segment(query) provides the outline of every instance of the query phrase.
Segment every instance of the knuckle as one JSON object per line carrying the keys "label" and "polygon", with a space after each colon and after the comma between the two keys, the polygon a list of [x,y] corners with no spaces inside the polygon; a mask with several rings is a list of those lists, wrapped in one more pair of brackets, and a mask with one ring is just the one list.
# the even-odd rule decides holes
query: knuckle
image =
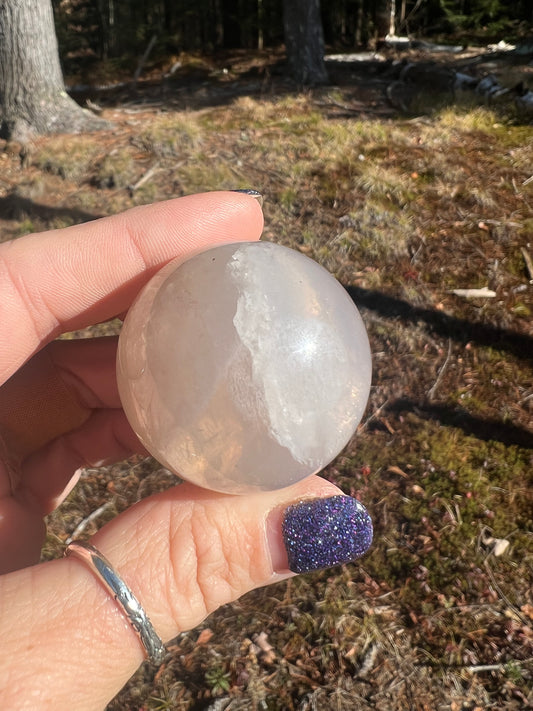
{"label": "knuckle", "polygon": [[207,615],[222,605],[231,601],[265,581],[267,565],[261,564],[265,557],[258,549],[257,536],[231,512],[232,507],[214,503],[195,501],[174,529],[170,531],[169,546],[171,562],[172,592],[169,598],[173,604],[173,617],[180,628],[197,625]]}
{"label": "knuckle", "polygon": [[11,303],[14,307],[13,312],[17,314],[19,328],[26,327],[38,343],[58,326],[58,322],[52,310],[45,301],[40,291],[38,283],[33,283],[19,267],[16,260],[11,260],[8,249],[0,254],[0,278],[2,285],[3,299],[4,303]]}

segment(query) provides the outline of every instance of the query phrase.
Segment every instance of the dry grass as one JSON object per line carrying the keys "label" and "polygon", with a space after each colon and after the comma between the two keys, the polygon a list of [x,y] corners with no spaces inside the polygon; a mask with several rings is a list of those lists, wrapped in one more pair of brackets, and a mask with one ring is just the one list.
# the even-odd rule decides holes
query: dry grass
{"label": "dry grass", "polygon": [[59,135],[47,139],[38,144],[34,159],[35,165],[44,171],[57,175],[66,180],[76,182],[84,179],[91,171],[94,162],[101,153],[96,136],[77,136],[76,141],[72,141],[70,136]]}
{"label": "dry grass", "polygon": [[[119,126],[112,135],[49,138],[37,144],[30,167],[22,172],[16,156],[4,157],[1,223],[7,236],[69,223],[137,204],[201,190],[253,187],[265,193],[266,238],[287,244],[319,260],[341,280],[362,308],[374,352],[374,383],[366,418],[355,440],[324,474],[350,493],[357,493],[370,509],[376,523],[376,544],[360,564],[307,576],[252,594],[214,614],[203,626],[213,632],[208,644],[198,643],[199,629],[177,638],[172,658],[157,672],[146,664],[108,708],[127,709],[325,710],[366,709],[393,711],[524,709],[532,704],[533,614],[532,585],[533,551],[531,481],[533,433],[532,290],[521,249],[533,254],[532,128],[513,124],[484,107],[446,109],[417,119],[336,116],[336,106],[354,101],[353,86],[298,95],[288,93],[241,97],[217,105],[161,111],[140,104],[137,111],[108,110]],[[136,462],[86,472],[68,501],[50,519],[45,558],[60,555],[65,540],[84,521],[87,536],[134,501],[176,481],[153,462]],[[451,288],[490,286],[498,295],[492,300],[465,300],[450,293]],[[482,541],[484,530],[511,543],[504,557],[495,557]],[[263,632],[274,649],[269,657],[252,641]],[[130,188],[153,168],[147,181],[137,189]],[[116,323],[99,330],[116,331]]]}

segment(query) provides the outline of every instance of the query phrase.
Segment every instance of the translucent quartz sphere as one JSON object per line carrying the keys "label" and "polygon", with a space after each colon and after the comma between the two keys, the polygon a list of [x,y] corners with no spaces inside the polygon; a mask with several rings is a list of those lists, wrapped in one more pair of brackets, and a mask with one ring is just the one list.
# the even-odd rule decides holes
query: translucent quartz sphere
{"label": "translucent quartz sphere", "polygon": [[119,391],[126,415],[143,444],[164,466],[186,479],[211,490],[232,493],[282,488],[320,470],[336,456],[352,436],[367,404],[371,377],[371,359],[367,335],[361,317],[346,291],[324,268],[298,252],[266,241],[226,244],[166,266],[145,287],[127,315],[119,341],[117,368]]}

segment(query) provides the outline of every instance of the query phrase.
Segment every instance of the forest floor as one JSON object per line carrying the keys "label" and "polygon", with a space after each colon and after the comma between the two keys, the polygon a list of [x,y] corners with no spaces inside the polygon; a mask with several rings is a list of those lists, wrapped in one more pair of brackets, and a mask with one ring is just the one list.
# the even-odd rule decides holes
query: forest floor
{"label": "forest floor", "polygon": [[[390,59],[330,63],[332,86],[299,92],[279,74],[277,59],[241,53],[217,61],[188,57],[171,75],[161,78],[176,58],[136,85],[86,92],[115,127],[103,133],[39,138],[21,161],[17,147],[9,144],[0,155],[0,229],[4,239],[88,220],[136,205],[200,191],[252,187],[264,193],[265,239],[291,246],[322,263],[341,281],[362,311],[373,350],[374,376],[368,410],[354,440],[323,474],[367,505],[375,523],[375,545],[359,563],[301,577],[251,594],[211,615],[200,628],[182,635],[169,646],[172,654],[158,670],[146,663],[108,708],[112,711],[127,709],[319,711],[471,711],[533,708],[533,494],[533,129],[509,102],[494,106],[475,96],[452,97],[448,89],[418,94],[407,115],[391,105],[385,92],[400,66]],[[67,536],[88,535],[139,498],[176,483],[176,478],[152,461],[137,460],[85,472],[76,490],[50,519],[44,559],[60,555]],[[529,82],[531,67],[501,64],[498,78],[514,86],[517,72]],[[73,336],[118,332],[117,320]],[[468,289],[489,288],[489,296],[468,296]],[[469,65],[482,74],[488,70],[479,62]],[[450,66],[458,57],[438,58]]]}

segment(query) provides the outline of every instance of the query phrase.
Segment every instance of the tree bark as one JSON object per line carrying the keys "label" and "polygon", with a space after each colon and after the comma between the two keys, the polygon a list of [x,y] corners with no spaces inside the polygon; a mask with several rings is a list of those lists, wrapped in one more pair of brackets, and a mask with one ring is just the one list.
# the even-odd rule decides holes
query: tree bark
{"label": "tree bark", "polygon": [[90,112],[82,108],[67,95],[61,71],[52,10],[51,0],[0,0],[0,104],[1,114],[0,137],[26,142],[35,134],[57,133],[62,132],[74,133],[87,130],[95,130],[109,126],[108,122],[96,117]]}
{"label": "tree bark", "polygon": [[327,83],[328,77],[324,61],[324,42],[323,29],[320,12],[320,0],[283,0],[283,14],[285,41],[288,64],[291,75],[300,85],[317,85]]}
{"label": "tree bark", "polygon": [[376,38],[378,45],[385,40],[390,31],[391,15],[391,0],[376,0],[374,7],[374,20],[376,32]]}

